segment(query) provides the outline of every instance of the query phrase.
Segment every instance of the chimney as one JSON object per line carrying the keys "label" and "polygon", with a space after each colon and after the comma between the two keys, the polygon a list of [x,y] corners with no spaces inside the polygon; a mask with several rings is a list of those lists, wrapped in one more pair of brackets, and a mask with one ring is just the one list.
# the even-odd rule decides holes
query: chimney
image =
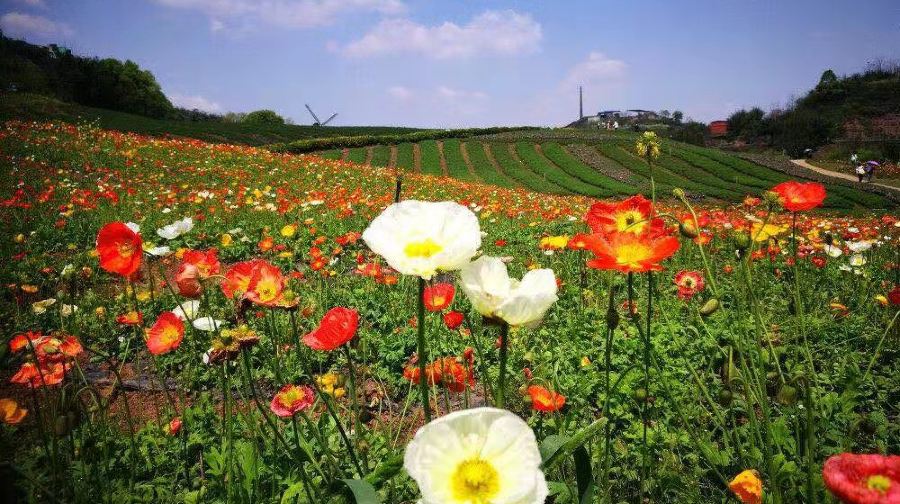
{"label": "chimney", "polygon": [[583,97],[582,88],[583,87],[579,86],[579,119],[583,119]]}

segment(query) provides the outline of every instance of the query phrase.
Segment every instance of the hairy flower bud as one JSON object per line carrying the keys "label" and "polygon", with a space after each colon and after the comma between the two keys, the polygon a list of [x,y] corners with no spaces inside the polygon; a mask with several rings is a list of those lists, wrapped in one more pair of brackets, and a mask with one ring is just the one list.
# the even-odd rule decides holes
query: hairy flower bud
{"label": "hairy flower bud", "polygon": [[711,315],[719,309],[720,305],[719,301],[715,298],[711,298],[701,307],[699,311],[702,317],[706,317]]}

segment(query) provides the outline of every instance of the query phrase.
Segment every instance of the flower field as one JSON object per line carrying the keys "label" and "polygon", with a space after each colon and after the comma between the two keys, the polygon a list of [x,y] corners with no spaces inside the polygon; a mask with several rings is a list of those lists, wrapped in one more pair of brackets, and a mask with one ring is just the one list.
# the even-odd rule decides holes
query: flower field
{"label": "flower field", "polygon": [[142,136],[62,123],[9,121],[0,130],[3,301],[0,359],[0,470],[13,502],[303,502],[511,504],[589,502],[900,503],[900,329],[900,222],[887,196],[802,180],[738,157],[643,135],[575,146],[556,140],[445,139],[328,151],[323,156],[282,154],[259,148]]}

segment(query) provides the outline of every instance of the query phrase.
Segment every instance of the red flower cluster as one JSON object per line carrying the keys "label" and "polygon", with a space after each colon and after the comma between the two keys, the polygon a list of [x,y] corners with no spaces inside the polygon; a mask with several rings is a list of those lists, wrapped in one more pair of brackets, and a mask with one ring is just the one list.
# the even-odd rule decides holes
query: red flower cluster
{"label": "red flower cluster", "polygon": [[79,341],[74,336],[58,334],[45,335],[39,332],[27,332],[14,336],[9,344],[10,349],[14,354],[20,352],[27,348],[32,349],[36,360],[23,363],[19,370],[9,379],[13,383],[28,385],[35,388],[60,384],[71,366],[71,361],[84,351]]}
{"label": "red flower cluster", "polygon": [[680,245],[676,237],[666,228],[662,219],[654,217],[652,203],[638,194],[619,203],[598,202],[591,206],[585,218],[594,233],[581,239],[596,258],[587,261],[587,266],[596,269],[615,270],[627,273],[637,273],[662,270],[661,262],[675,253]]}
{"label": "red flower cluster", "polygon": [[[457,393],[465,391],[466,387],[473,388],[475,384],[473,367],[474,359],[474,351],[468,347],[461,358],[449,356],[439,359],[425,366],[426,379],[429,386],[445,386],[449,391]],[[404,378],[415,384],[419,384],[421,377],[420,371],[415,362],[410,362],[403,371]]]}

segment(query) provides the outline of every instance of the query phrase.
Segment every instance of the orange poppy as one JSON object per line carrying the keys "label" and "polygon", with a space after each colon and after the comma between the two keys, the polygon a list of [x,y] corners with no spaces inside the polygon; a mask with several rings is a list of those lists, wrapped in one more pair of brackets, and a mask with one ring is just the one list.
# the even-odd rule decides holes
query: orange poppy
{"label": "orange poppy", "polygon": [[112,222],[104,226],[98,233],[96,241],[96,250],[99,256],[100,266],[108,272],[128,277],[140,269],[142,258],[142,240],[139,234],[134,231],[122,222]]}
{"label": "orange poppy", "polygon": [[45,337],[42,333],[34,331],[26,331],[28,332],[18,334],[11,339],[9,343],[9,347],[12,352],[15,353],[31,346],[36,346],[38,341]]}
{"label": "orange poppy", "polygon": [[121,314],[116,317],[116,321],[120,324],[125,325],[139,325],[143,323],[143,316],[141,312],[132,310],[128,312]]}
{"label": "orange poppy", "polygon": [[814,182],[805,182],[788,181],[778,184],[770,190],[777,194],[783,206],[788,210],[792,212],[806,211],[821,206],[826,196],[826,191],[824,185]]}
{"label": "orange poppy", "polygon": [[182,258],[184,264],[189,264],[195,266],[199,273],[199,278],[205,279],[220,272],[221,265],[217,255],[217,249],[213,248],[204,251],[190,250],[185,252]]}
{"label": "orange poppy", "polygon": [[279,268],[265,261],[257,261],[253,269],[252,274],[245,293],[245,297],[255,304],[270,306],[277,304],[281,299],[284,288],[284,278]]}
{"label": "orange poppy", "polygon": [[586,215],[585,220],[594,233],[625,232],[636,234],[641,234],[649,230],[661,230],[664,226],[663,220],[652,219],[653,211],[652,202],[641,195],[636,195],[619,202],[608,203],[602,201],[594,203],[589,209]]}
{"label": "orange poppy", "polygon": [[455,290],[454,285],[447,283],[439,283],[424,289],[423,298],[426,309],[432,312],[438,312],[450,306],[454,298]]}
{"label": "orange poppy", "polygon": [[66,335],[62,337],[52,336],[45,336],[38,342],[35,348],[39,360],[44,361],[63,361],[77,356],[83,351],[83,347],[75,337],[70,335]]}
{"label": "orange poppy", "polygon": [[729,484],[729,488],[743,504],[760,504],[762,501],[763,490],[761,481],[758,474],[755,470],[745,470],[736,476]]}
{"label": "orange poppy", "polygon": [[164,312],[158,318],[154,325],[150,328],[146,330],[147,337],[146,344],[151,354],[156,355],[162,355],[168,353],[177,348],[182,342],[184,335],[184,325],[181,319],[173,312]]}
{"label": "orange poppy", "polygon": [[528,387],[527,392],[531,399],[533,409],[544,412],[554,412],[560,409],[565,405],[566,397],[563,395],[538,385],[532,385]]}
{"label": "orange poppy", "polygon": [[314,392],[311,387],[302,385],[300,386],[289,384],[282,387],[274,396],[270,404],[270,408],[278,417],[290,417],[297,413],[310,407],[314,401]]}
{"label": "orange poppy", "polygon": [[27,409],[20,407],[16,401],[12,399],[5,398],[0,400],[0,421],[9,425],[14,425],[20,423],[25,417],[28,411]]}
{"label": "orange poppy", "polygon": [[228,298],[233,298],[237,295],[243,296],[243,294],[247,292],[255,267],[258,261],[246,261],[237,263],[233,265],[226,271],[224,280],[221,285],[222,293]]}
{"label": "orange poppy", "polygon": [[317,328],[303,337],[303,342],[312,350],[331,351],[350,341],[355,335],[358,325],[359,316],[356,310],[343,307],[335,307],[327,312]]}
{"label": "orange poppy", "polygon": [[629,232],[614,232],[605,236],[597,234],[588,246],[596,258],[587,261],[587,266],[595,269],[616,270],[627,273],[640,273],[650,271],[660,271],[664,268],[659,263],[674,254],[678,249],[680,245],[676,237],[666,234],[656,234],[652,232],[639,235]]}

